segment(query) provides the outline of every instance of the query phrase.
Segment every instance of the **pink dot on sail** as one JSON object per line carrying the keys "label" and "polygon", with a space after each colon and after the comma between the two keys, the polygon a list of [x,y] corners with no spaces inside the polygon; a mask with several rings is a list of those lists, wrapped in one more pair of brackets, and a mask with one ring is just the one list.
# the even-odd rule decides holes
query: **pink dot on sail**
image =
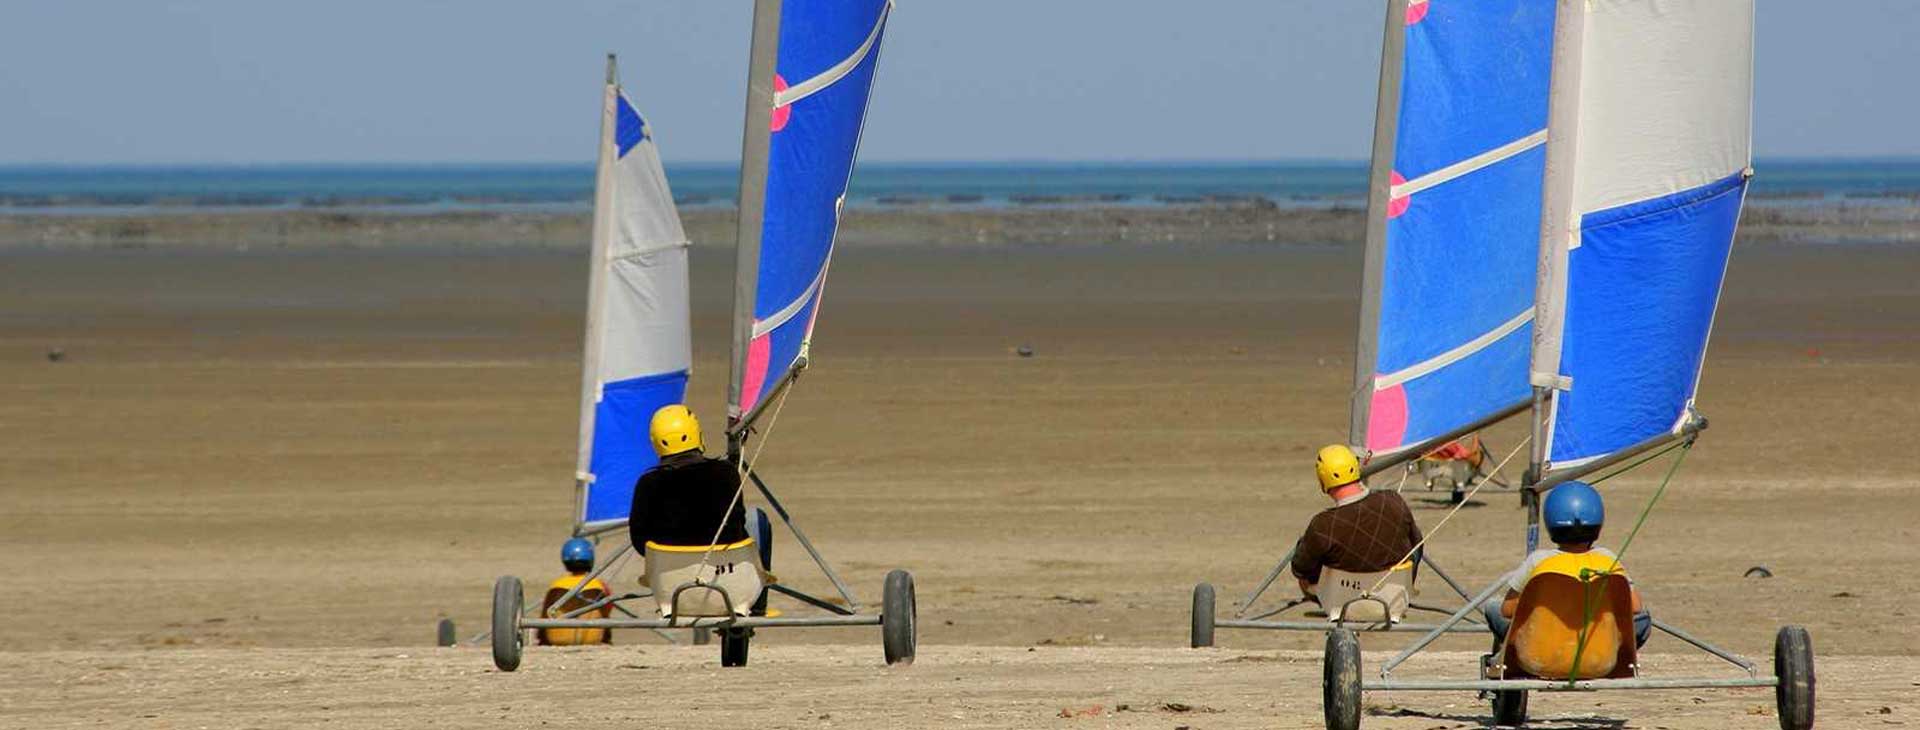
{"label": "pink dot on sail", "polygon": [[[788,122],[792,111],[790,105],[777,104],[772,111],[770,126],[771,131],[776,132],[781,131]],[[776,74],[773,81],[773,89],[776,95],[786,90],[789,86],[782,76]]]}
{"label": "pink dot on sail", "polygon": [[[1404,214],[1410,205],[1410,196],[1406,195],[1395,196],[1390,191],[1390,198],[1387,211],[1387,218],[1392,219]],[[1390,186],[1394,188],[1404,185],[1406,181],[1401,174],[1396,171],[1390,173]]]}
{"label": "pink dot on sail", "polygon": [[1408,405],[1403,384],[1398,384],[1386,389],[1374,391],[1371,402],[1366,446],[1369,450],[1382,451],[1402,445],[1408,421]]}
{"label": "pink dot on sail", "polygon": [[769,368],[770,352],[770,333],[754,338],[750,343],[743,380],[740,406],[742,413],[749,413],[759,400]]}
{"label": "pink dot on sail", "polygon": [[1411,0],[1406,10],[1405,23],[1410,26],[1418,23],[1425,18],[1429,10],[1429,0]]}

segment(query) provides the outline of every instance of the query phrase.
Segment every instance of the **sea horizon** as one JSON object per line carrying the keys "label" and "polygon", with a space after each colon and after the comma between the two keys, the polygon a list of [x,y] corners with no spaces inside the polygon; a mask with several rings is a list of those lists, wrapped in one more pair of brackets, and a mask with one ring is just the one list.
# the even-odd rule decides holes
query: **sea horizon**
{"label": "sea horizon", "polygon": [[[98,214],[208,210],[341,209],[398,213],[470,210],[585,210],[591,202],[592,162],[503,162],[289,162],[146,164],[0,164],[0,214]],[[1364,206],[1369,163],[1359,159],[1282,158],[1266,160],[975,160],[878,161],[859,164],[853,179],[848,204],[857,207],[932,206],[1146,206],[1176,204],[1254,203],[1307,208]],[[1920,157],[1758,157],[1751,198],[1761,204],[1797,205],[1831,203],[1920,206]],[[693,161],[665,165],[677,202],[683,206],[731,206],[737,193],[737,162]]]}

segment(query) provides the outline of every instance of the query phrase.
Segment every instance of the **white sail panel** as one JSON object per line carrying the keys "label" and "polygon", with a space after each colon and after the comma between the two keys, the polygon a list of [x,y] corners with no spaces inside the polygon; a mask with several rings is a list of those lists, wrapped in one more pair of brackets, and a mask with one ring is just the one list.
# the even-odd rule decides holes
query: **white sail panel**
{"label": "white sail panel", "polygon": [[1570,468],[1678,431],[1687,423],[1748,177],[1750,173],[1753,4],[1749,1],[1570,0],[1561,3],[1555,72],[1533,371],[1534,383],[1551,388],[1544,459],[1554,468]]}
{"label": "white sail panel", "polygon": [[635,480],[657,462],[646,433],[653,412],[663,405],[683,402],[691,360],[687,241],[648,125],[611,79],[606,91],[595,209],[577,473],[581,494],[577,529],[590,530],[621,523],[628,517]]}

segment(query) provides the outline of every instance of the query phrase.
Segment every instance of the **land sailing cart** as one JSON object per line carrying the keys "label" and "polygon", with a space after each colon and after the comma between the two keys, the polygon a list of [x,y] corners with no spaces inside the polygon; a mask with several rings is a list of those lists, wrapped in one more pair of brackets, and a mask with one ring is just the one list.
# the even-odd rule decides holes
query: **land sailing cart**
{"label": "land sailing cart", "polygon": [[[808,363],[808,348],[877,65],[891,0],[755,0],[743,153],[726,455],[776,518],[835,588],[838,601],[815,596],[781,582],[771,572],[774,519],[757,506],[747,516],[749,539],[729,544],[713,544],[644,546],[644,589],[626,592],[602,588],[636,552],[625,540],[589,574],[528,612],[520,579],[504,575],[494,586],[491,640],[494,664],[505,672],[518,668],[529,632],[692,629],[697,642],[718,634],[723,666],[744,666],[755,630],[784,627],[880,626],[886,663],[911,664],[918,643],[913,576],[900,569],[887,574],[878,611],[863,607],[754,467],[787,394]],[[598,164],[576,492],[576,536],[618,540],[626,530],[636,479],[658,462],[646,435],[655,410],[685,401],[691,358],[686,238],[648,127],[619,85],[609,56]],[[803,615],[781,615],[767,604],[774,593],[812,609]]]}
{"label": "land sailing cart", "polygon": [[[1528,552],[1537,547],[1542,494],[1576,478],[1596,484],[1664,455],[1673,455],[1666,476],[1619,547],[1624,556],[1706,423],[1693,401],[1750,171],[1753,2],[1656,2],[1652,0],[1494,0],[1473,3],[1391,0],[1388,12],[1375,143],[1368,259],[1368,317],[1393,317],[1399,256],[1416,255],[1421,227],[1450,230],[1462,239],[1516,217],[1536,227],[1531,300],[1509,330],[1493,329],[1406,375],[1376,377],[1366,441],[1421,422],[1422,382],[1476,359],[1519,357],[1525,373],[1504,372],[1489,388],[1526,390],[1527,402],[1501,410],[1530,414],[1530,462],[1522,481]],[[1323,687],[1326,726],[1342,730],[1358,728],[1364,691],[1476,691],[1491,698],[1494,724],[1512,726],[1526,722],[1529,692],[1773,687],[1780,727],[1801,730],[1813,726],[1814,661],[1807,631],[1790,625],[1776,633],[1772,671],[1655,618],[1651,628],[1732,664],[1727,676],[1665,677],[1644,671],[1633,637],[1629,587],[1616,559],[1561,553],[1526,577],[1510,629],[1468,679],[1408,679],[1394,673],[1404,662],[1505,594],[1507,580],[1495,581],[1365,678],[1356,634],[1343,626],[1327,631]],[[1518,207],[1506,217],[1484,217],[1459,202],[1495,200]],[[1444,397],[1455,398],[1464,386],[1454,382]]]}

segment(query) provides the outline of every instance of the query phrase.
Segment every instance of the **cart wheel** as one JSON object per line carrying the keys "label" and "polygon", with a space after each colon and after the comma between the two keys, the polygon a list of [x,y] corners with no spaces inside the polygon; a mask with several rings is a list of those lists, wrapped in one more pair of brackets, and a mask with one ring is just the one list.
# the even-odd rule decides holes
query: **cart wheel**
{"label": "cart wheel", "polygon": [[1808,730],[1814,724],[1815,683],[1814,660],[1809,633],[1801,626],[1784,626],[1777,632],[1774,652],[1775,672],[1777,678],[1776,698],[1779,723],[1782,730]]}
{"label": "cart wheel", "polygon": [[1195,585],[1192,592],[1192,609],[1190,635],[1190,648],[1212,647],[1214,643],[1216,596],[1214,587],[1204,581]]}
{"label": "cart wheel", "polygon": [[493,596],[491,643],[493,660],[497,668],[506,673],[517,670],[521,660],[523,638],[520,622],[523,606],[522,583],[516,576],[503,576],[496,580]]}
{"label": "cart wheel", "polygon": [[741,667],[747,665],[750,641],[752,634],[752,628],[725,629],[720,632],[721,646],[721,663],[723,667]]}
{"label": "cart wheel", "polygon": [[1466,489],[1461,486],[1457,485],[1452,488],[1449,499],[1450,504],[1457,505],[1464,503],[1466,501],[1467,493]]}
{"label": "cart wheel", "polygon": [[888,665],[911,665],[915,657],[917,641],[917,609],[913,579],[910,573],[904,570],[896,569],[887,574],[884,582],[882,624],[884,658]]}
{"label": "cart wheel", "polygon": [[1341,628],[1328,631],[1323,660],[1323,706],[1327,730],[1358,730],[1361,708],[1361,651],[1356,635],[1352,630]]}
{"label": "cart wheel", "polygon": [[438,622],[437,631],[436,645],[440,647],[454,647],[458,642],[456,626],[451,618],[443,618]]}
{"label": "cart wheel", "polygon": [[1528,694],[1527,690],[1494,690],[1492,694],[1492,708],[1494,725],[1504,727],[1521,727],[1527,722]]}

